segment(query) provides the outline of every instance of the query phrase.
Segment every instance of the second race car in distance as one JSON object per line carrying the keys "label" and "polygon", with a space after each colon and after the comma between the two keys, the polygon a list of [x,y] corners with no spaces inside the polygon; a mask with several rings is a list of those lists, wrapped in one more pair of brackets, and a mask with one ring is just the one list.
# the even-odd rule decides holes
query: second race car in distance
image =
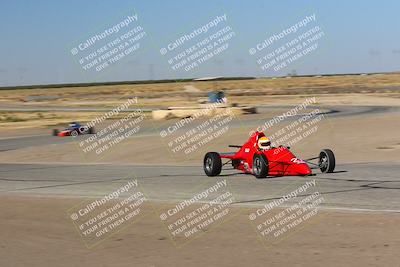
{"label": "second race car in distance", "polygon": [[71,122],[68,127],[63,130],[53,129],[53,133],[52,131],[53,136],[65,137],[66,136],[76,136],[86,134],[95,134],[95,131],[94,127],[89,127],[85,125],[81,125],[80,123],[76,122]]}

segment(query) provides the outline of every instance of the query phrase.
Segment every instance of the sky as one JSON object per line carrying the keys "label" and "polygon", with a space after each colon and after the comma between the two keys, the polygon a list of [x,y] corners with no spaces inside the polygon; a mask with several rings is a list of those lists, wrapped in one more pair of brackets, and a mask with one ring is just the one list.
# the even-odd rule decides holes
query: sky
{"label": "sky", "polygon": [[[295,73],[299,75],[308,75],[342,73],[389,72],[400,70],[400,1],[325,0],[321,1],[290,0],[277,1],[201,0],[97,1],[88,1],[0,0],[0,86],[9,86],[68,83],[126,81],[157,79],[175,79],[223,76],[241,76],[264,77],[279,76]],[[111,28],[136,14],[138,19],[113,32],[89,47],[81,50],[86,40]],[[281,38],[268,47],[258,50],[263,41],[295,25],[315,14],[314,20]],[[282,57],[276,49],[283,46],[289,52],[289,42],[300,38],[301,34],[316,30],[315,41],[303,39],[294,53]],[[187,40],[176,48],[170,49],[175,41],[225,15],[226,19]],[[266,67],[272,60],[281,63],[298,53],[302,56],[279,68]],[[143,33],[141,39],[128,41],[124,34],[135,29],[134,34]],[[109,43],[120,40],[118,50]],[[256,48],[256,54],[249,53],[251,48]],[[168,49],[165,55],[159,51],[164,48]],[[77,54],[71,53],[74,48],[79,49]],[[108,63],[98,70],[99,65]],[[264,57],[261,63],[257,62]]]}

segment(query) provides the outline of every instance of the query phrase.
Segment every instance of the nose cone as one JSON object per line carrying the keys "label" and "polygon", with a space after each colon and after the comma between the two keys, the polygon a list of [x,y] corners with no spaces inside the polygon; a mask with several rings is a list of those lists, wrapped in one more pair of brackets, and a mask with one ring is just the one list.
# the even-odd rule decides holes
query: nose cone
{"label": "nose cone", "polygon": [[311,175],[312,173],[311,169],[310,168],[307,164],[303,163],[305,164],[300,164],[297,166],[297,170],[300,176],[301,175],[303,176],[307,175]]}

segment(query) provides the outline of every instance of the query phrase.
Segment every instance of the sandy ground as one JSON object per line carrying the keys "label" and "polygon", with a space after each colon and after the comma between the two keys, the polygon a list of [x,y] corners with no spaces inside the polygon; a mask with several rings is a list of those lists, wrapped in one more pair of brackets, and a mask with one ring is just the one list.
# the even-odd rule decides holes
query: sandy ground
{"label": "sandy ground", "polygon": [[[316,222],[308,224],[304,228],[285,239],[271,246],[262,244],[250,223],[247,216],[252,209],[243,208],[235,218],[211,230],[207,230],[198,237],[182,247],[176,247],[155,212],[150,213],[140,221],[134,223],[93,248],[89,249],[84,246],[80,237],[66,213],[67,210],[81,201],[81,199],[37,198],[2,196],[0,210],[3,218],[0,222],[0,266],[159,266],[399,266],[398,252],[400,248],[400,235],[398,229],[400,218],[399,214],[374,214],[323,212]],[[157,208],[158,204],[152,203],[152,208]]]}
{"label": "sandy ground", "polygon": [[[210,150],[217,151],[233,151],[226,146],[230,144],[241,144],[247,141],[248,132],[253,129],[255,125],[260,125],[266,121],[262,119],[269,116],[265,114],[238,117],[232,124],[232,130],[225,134],[223,138],[219,138],[214,142],[197,150],[189,155],[175,154],[168,149],[167,142],[159,137],[159,131],[156,124],[153,129],[151,123],[144,127],[154,132],[152,133],[125,140],[120,144],[107,151],[99,156],[94,153],[83,153],[77,143],[67,143],[57,144],[57,140],[52,144],[36,147],[28,147],[15,150],[0,152],[0,162],[42,162],[95,163],[132,164],[149,164],[166,165],[170,164],[181,165],[199,165],[205,153]],[[399,162],[400,142],[399,136],[395,134],[399,129],[398,123],[400,119],[400,115],[392,114],[390,116],[377,114],[353,117],[327,118],[318,123],[318,130],[292,147],[294,151],[300,157],[305,158],[315,156],[322,148],[331,148],[335,152],[337,159],[341,163],[376,162]],[[248,125],[247,121],[252,119],[252,125]],[[49,130],[41,132],[48,135]],[[275,128],[271,128],[271,132],[275,132]],[[173,124],[172,120],[167,125]],[[161,157],[158,155],[168,155]]]}

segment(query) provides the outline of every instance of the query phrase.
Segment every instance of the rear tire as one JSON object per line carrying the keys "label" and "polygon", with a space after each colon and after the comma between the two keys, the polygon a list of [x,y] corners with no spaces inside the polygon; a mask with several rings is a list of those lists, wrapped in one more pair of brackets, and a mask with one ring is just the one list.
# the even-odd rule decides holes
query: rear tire
{"label": "rear tire", "polygon": [[204,158],[203,164],[203,168],[206,175],[210,177],[219,175],[221,173],[222,167],[222,161],[220,155],[216,152],[207,152]]}
{"label": "rear tire", "polygon": [[70,136],[75,137],[77,137],[79,134],[80,133],[76,130],[74,130],[70,132]]}
{"label": "rear tire", "polygon": [[88,134],[95,134],[95,128],[93,127],[89,127],[88,132]]}
{"label": "rear tire", "polygon": [[53,136],[57,136],[59,132],[59,130],[57,129],[53,129],[52,134]]}
{"label": "rear tire", "polygon": [[263,178],[267,177],[269,169],[269,165],[268,160],[263,154],[256,154],[253,159],[253,168],[252,168],[254,176],[257,178]]}
{"label": "rear tire", "polygon": [[329,149],[324,149],[320,152],[319,157],[319,166],[322,173],[331,173],[334,171],[335,167],[335,157],[333,152]]}

